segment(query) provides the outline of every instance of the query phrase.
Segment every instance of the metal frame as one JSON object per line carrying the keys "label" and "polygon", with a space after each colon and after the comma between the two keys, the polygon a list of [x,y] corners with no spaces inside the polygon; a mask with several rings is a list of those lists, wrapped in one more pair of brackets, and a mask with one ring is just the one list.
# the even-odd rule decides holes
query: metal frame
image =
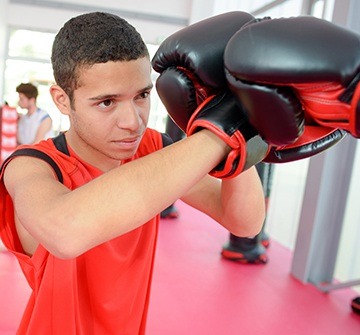
{"label": "metal frame", "polygon": [[[310,159],[303,203],[291,270],[291,274],[303,282],[310,282],[323,291],[327,291],[335,288],[339,285],[332,283],[339,246],[340,238],[346,206],[354,160],[357,141],[349,135],[329,151]],[[351,286],[355,284],[351,282]]]}
{"label": "metal frame", "polygon": [[[343,223],[352,172],[354,167],[354,157],[358,141],[349,135],[344,140],[327,152],[310,159],[301,214],[291,270],[293,276],[303,282],[309,282],[313,284],[320,290],[324,292],[356,285],[360,285],[360,279],[341,283],[333,283],[335,266]],[[333,22],[359,31],[359,27],[352,27],[352,22],[357,22],[356,14],[360,8],[359,2],[355,0],[335,0]],[[312,1],[307,1],[310,10]]]}

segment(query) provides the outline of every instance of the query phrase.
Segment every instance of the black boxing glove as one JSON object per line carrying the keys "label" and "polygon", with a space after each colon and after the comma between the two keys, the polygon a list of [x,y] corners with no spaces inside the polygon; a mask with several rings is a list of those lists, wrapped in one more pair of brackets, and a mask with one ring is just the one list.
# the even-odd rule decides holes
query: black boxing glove
{"label": "black boxing glove", "polygon": [[272,163],[285,163],[300,160],[305,158],[309,158],[322,152],[328,149],[343,139],[347,134],[344,130],[313,126],[306,126],[303,134],[293,144],[285,145],[286,146],[271,147],[263,162]]}
{"label": "black boxing glove", "polygon": [[[238,119],[244,118],[241,108],[236,108],[235,103],[228,109],[221,107],[216,102],[214,107],[210,109],[212,115],[205,126],[205,118],[204,113],[200,113],[201,108],[197,109],[205,100],[215,95],[220,96],[227,88],[226,80],[224,72],[223,54],[226,44],[232,35],[243,25],[253,19],[252,15],[242,12],[231,12],[218,15],[191,25],[177,32],[169,37],[161,44],[152,61],[152,66],[160,75],[156,82],[156,86],[159,96],[171,117],[180,128],[189,134],[199,128],[189,126],[190,119],[194,113],[202,115],[202,127],[215,130],[214,126],[209,125],[214,121],[213,112],[223,113],[224,122],[235,122],[233,118],[235,109],[239,110]],[[234,153],[240,154],[239,143],[235,144],[235,135],[230,142],[227,131],[231,128],[231,124],[227,123],[222,125],[217,124],[218,133],[227,143],[232,145],[232,153],[224,163],[211,173],[220,178],[234,176],[251,163],[240,166],[244,159],[235,158]],[[253,155],[255,164],[263,158],[268,146],[257,136],[261,149],[257,158]],[[226,117],[226,110],[230,110],[231,117]]]}
{"label": "black boxing glove", "polygon": [[[338,128],[350,133],[355,137],[360,137],[359,99],[360,95],[359,75],[360,63],[360,35],[324,20],[304,16],[290,18],[257,20],[241,28],[230,40],[225,50],[224,61],[228,83],[231,90],[244,107],[251,123],[266,141],[276,146],[291,145],[297,141],[307,126],[312,125],[307,132],[308,143],[322,141],[317,136],[316,126],[334,130]],[[332,146],[330,141],[327,147]]]}
{"label": "black boxing glove", "polygon": [[215,177],[224,179],[228,178],[232,178],[238,175],[243,171],[260,162],[266,155],[269,149],[269,145],[263,141],[256,131],[248,121],[243,111],[239,106],[229,91],[210,97],[206,100],[195,110],[190,119],[186,131],[187,135],[190,135],[201,129],[207,129],[213,132],[232,148],[225,161],[224,161],[209,173]]}
{"label": "black boxing glove", "polygon": [[[163,41],[152,59],[152,66],[160,75],[156,82],[156,87],[159,95],[170,115],[180,128],[185,130],[190,117],[198,105],[208,97],[224,90],[227,86],[224,70],[223,56],[225,47],[232,35],[248,22],[254,19],[252,15],[242,12],[230,12],[209,18],[191,25],[178,31]],[[173,90],[181,88],[182,94],[173,94]],[[187,81],[186,86],[183,81]]]}

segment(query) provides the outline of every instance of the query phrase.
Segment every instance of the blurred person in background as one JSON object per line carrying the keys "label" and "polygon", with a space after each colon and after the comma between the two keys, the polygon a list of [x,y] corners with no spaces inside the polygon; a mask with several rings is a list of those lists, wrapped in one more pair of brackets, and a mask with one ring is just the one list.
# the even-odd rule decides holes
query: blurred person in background
{"label": "blurred person in background", "polygon": [[17,140],[19,144],[33,144],[50,137],[54,136],[52,125],[52,120],[49,114],[44,110],[37,106],[37,102],[38,90],[36,86],[30,83],[22,83],[15,89],[19,95],[19,100],[18,105],[23,109],[27,110],[26,114],[20,116],[18,123]]}

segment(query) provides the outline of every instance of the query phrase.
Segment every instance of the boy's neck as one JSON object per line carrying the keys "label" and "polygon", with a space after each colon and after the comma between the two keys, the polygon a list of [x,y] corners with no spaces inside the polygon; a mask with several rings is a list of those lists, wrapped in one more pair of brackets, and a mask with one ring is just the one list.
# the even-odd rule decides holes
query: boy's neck
{"label": "boy's neck", "polygon": [[28,113],[26,114],[31,115],[36,112],[37,108],[37,107],[35,104],[34,106],[30,106],[28,109]]}

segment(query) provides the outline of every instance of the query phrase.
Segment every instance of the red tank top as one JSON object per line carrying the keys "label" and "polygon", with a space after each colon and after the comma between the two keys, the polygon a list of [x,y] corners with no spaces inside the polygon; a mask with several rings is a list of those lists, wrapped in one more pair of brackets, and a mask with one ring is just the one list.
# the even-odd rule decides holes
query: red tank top
{"label": "red tank top", "polygon": [[[56,258],[40,245],[32,257],[25,255],[15,229],[12,201],[5,188],[2,179],[2,172],[0,185],[1,205],[0,235],[5,245],[17,258],[31,288],[32,292],[18,330],[17,334],[42,335],[81,335],[144,334],[145,330],[159,219],[159,215],[142,226],[128,233],[96,247],[74,259],[64,260]],[[31,147],[43,152],[52,158],[60,169],[63,177],[63,184],[69,188],[74,189],[99,176],[102,172],[80,160],[70,151],[70,157],[55,148],[53,141],[49,139]],[[148,128],[145,134],[134,159],[148,154],[159,149],[163,146],[160,133]]]}

